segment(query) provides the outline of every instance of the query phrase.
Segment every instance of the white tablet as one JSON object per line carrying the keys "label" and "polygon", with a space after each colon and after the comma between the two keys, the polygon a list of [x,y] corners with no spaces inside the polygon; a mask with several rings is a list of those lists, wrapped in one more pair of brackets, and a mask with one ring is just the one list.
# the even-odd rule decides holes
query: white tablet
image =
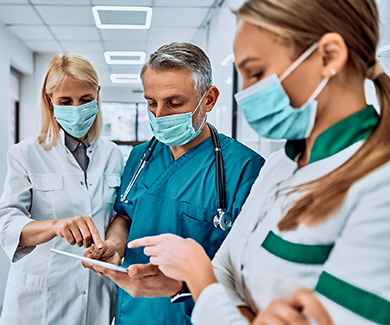
{"label": "white tablet", "polygon": [[127,273],[127,269],[124,268],[120,266],[93,259],[78,255],[63,251],[52,248],[51,247],[51,251],[55,253],[74,258],[93,264],[106,268],[122,272]]}

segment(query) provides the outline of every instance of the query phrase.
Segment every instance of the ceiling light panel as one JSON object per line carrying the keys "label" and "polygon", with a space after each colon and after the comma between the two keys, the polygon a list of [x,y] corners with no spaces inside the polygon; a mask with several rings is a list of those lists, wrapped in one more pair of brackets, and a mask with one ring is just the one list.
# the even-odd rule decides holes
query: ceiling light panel
{"label": "ceiling light panel", "polygon": [[135,7],[113,6],[94,6],[92,9],[95,22],[97,27],[101,29],[148,29],[150,28],[152,13],[152,8],[146,7]]}
{"label": "ceiling light panel", "polygon": [[113,83],[132,84],[137,84],[141,82],[140,75],[138,74],[111,74],[110,77],[111,82]]}
{"label": "ceiling light panel", "polygon": [[123,51],[106,51],[104,54],[105,59],[108,65],[109,64],[124,64],[129,65],[144,64],[146,55],[145,52]]}

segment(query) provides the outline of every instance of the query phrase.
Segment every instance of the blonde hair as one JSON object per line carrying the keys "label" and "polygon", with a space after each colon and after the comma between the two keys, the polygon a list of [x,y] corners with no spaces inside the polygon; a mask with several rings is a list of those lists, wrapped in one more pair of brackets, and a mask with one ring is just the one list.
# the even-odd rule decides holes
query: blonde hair
{"label": "blonde hair", "polygon": [[[50,150],[56,142],[59,135],[60,126],[54,117],[54,115],[50,98],[55,88],[59,86],[66,78],[70,78],[76,82],[84,83],[97,89],[99,87],[98,76],[92,65],[84,58],[75,54],[65,54],[56,54],[51,60],[47,68],[41,91],[42,125],[38,139],[40,144],[45,143],[44,147],[46,150]],[[102,126],[102,119],[100,107],[100,97],[98,92],[97,98],[97,102],[99,110],[94,122],[87,134],[87,140],[91,143],[98,139]]]}
{"label": "blonde hair", "polygon": [[[285,44],[293,46],[297,56],[315,42],[319,41],[324,34],[331,32],[339,33],[344,39],[348,48],[348,63],[360,74],[367,77],[376,60],[375,56],[379,38],[378,10],[375,0],[348,0],[332,1],[310,0],[248,0],[235,13],[238,19],[244,20],[267,30],[283,40]],[[342,165],[325,176],[299,186],[290,191],[289,194],[296,192],[305,192],[302,197],[295,201],[278,225],[279,231],[286,231],[296,229],[299,224],[303,222],[309,225],[315,225],[328,219],[342,205],[350,188],[353,184],[367,175],[390,161],[390,77],[383,73],[378,75],[374,81],[381,110],[379,122],[374,131],[355,154]]]}

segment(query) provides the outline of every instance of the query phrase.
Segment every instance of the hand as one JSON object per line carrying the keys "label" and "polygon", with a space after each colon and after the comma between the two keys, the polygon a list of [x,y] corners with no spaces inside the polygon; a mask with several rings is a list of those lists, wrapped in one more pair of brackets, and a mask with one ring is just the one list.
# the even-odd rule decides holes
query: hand
{"label": "hand", "polygon": [[86,248],[90,247],[93,242],[98,248],[102,248],[102,241],[100,237],[99,233],[91,217],[87,216],[79,216],[75,217],[55,220],[54,227],[54,231],[57,236],[64,238],[68,241],[69,244],[73,245],[78,244],[76,245],[80,247],[84,245],[85,249]]}
{"label": "hand", "polygon": [[[102,248],[97,248],[94,244],[85,252],[84,256],[90,258],[103,261],[109,263],[116,265],[119,265],[121,259],[119,254],[115,248],[114,244],[108,240],[102,242]],[[98,270],[95,265],[86,262],[82,262],[83,266],[90,269],[94,271],[102,277],[106,277],[106,268],[102,268]]]}
{"label": "hand", "polygon": [[217,282],[210,259],[200,245],[192,239],[184,239],[178,236],[171,234],[165,234],[157,236],[146,237],[132,241],[128,245],[129,249],[141,246],[145,246],[144,253],[150,257],[150,263],[157,266],[167,277],[181,281],[185,281],[189,288],[195,301],[196,301],[203,290],[210,284]]}
{"label": "hand", "polygon": [[164,234],[158,236],[146,237],[134,240],[128,243],[128,249],[144,246],[144,254],[150,256],[150,263],[159,267],[160,270],[168,277],[181,281],[187,281],[190,274],[194,272],[194,268],[198,263],[198,259],[210,261],[202,247],[192,239],[184,239],[178,236],[171,234]]}
{"label": "hand", "polygon": [[255,320],[250,324],[255,325],[265,325],[269,324],[276,325],[280,324],[285,325],[291,324],[298,325],[309,325],[310,323],[309,318],[305,315],[308,314],[317,324],[324,325],[329,325],[333,324],[332,319],[325,308],[314,294],[314,291],[304,288],[300,288],[291,296],[285,299],[272,301],[266,309],[259,312]]}
{"label": "hand", "polygon": [[167,277],[161,272],[157,266],[151,264],[141,265],[131,265],[128,270],[128,274],[96,266],[93,267],[99,272],[104,272],[105,275],[110,277],[117,285],[134,297],[159,297],[166,296],[171,297],[182,289],[182,282],[171,279]]}

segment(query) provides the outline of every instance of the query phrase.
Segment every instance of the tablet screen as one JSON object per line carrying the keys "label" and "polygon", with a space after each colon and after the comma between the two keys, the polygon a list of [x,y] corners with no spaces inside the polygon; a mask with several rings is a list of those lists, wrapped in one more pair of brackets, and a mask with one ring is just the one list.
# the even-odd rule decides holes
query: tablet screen
{"label": "tablet screen", "polygon": [[127,269],[124,268],[120,266],[93,259],[63,251],[52,248],[51,247],[51,251],[57,254],[60,254],[69,257],[78,259],[85,262],[93,264],[113,270],[122,272],[127,273]]}

